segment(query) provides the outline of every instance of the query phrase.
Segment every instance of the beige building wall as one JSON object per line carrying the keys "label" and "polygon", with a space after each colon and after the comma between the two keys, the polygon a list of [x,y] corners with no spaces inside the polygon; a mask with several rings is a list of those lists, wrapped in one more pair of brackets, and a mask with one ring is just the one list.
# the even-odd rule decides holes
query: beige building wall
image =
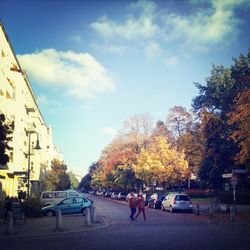
{"label": "beige building wall", "polygon": [[[27,77],[23,71],[15,55],[2,24],[0,22],[0,113],[4,113],[8,122],[14,122],[13,140],[8,145],[12,148],[8,152],[10,160],[7,166],[0,166],[0,200],[4,195],[17,196],[18,189],[18,185],[21,179],[27,177],[28,162],[29,154],[29,135],[30,137],[30,167],[31,195],[39,192],[39,185],[43,168],[49,168],[51,161],[55,156],[55,147],[53,143],[51,128],[47,126],[37,104],[36,99],[30,85]],[[41,150],[35,150],[32,148],[36,145],[37,135],[34,131],[38,133]],[[27,191],[26,186],[22,190]]]}

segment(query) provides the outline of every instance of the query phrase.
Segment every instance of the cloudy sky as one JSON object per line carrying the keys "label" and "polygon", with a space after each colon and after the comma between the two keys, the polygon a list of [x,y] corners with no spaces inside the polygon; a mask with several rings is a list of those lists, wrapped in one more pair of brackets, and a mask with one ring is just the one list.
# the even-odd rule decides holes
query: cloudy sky
{"label": "cloudy sky", "polygon": [[114,137],[121,128],[124,120],[135,114],[149,113],[155,121],[165,119],[169,109],[177,104],[190,109],[193,98],[198,94],[193,82],[205,83],[205,78],[209,76],[212,64],[232,65],[232,57],[236,57],[241,53],[246,54],[250,48],[250,2],[246,0],[163,0],[159,1],[93,0],[0,0],[0,18],[5,28],[22,68],[26,70],[47,124],[52,126],[55,144],[59,147],[70,170],[82,176],[86,173],[90,164],[98,159],[102,150]]}

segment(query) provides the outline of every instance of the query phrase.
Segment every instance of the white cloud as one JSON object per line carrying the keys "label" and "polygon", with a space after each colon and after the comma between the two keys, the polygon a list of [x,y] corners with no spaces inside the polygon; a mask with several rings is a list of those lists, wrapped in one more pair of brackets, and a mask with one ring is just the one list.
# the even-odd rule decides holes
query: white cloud
{"label": "white cloud", "polygon": [[146,46],[145,51],[147,58],[151,59],[158,56],[161,52],[161,49],[158,43],[154,42],[151,42]]}
{"label": "white cloud", "polygon": [[[142,47],[141,44],[157,42],[159,45],[161,41],[165,43],[180,41],[181,43],[199,50],[206,50],[216,45],[224,44],[231,41],[236,38],[239,31],[238,27],[240,23],[240,17],[237,17],[235,12],[237,8],[248,8],[250,5],[248,0],[212,0],[208,1],[204,0],[201,1],[195,0],[186,3],[186,5],[191,4],[193,11],[191,15],[190,12],[182,14],[171,9],[167,9],[167,4],[154,1],[139,1],[132,3],[128,6],[128,14],[124,21],[116,21],[108,17],[104,16],[91,24],[91,27],[110,44],[115,41],[119,43],[131,43],[133,47]],[[146,47],[146,56],[154,55],[154,52],[157,53],[157,47]],[[116,50],[110,51],[119,54]],[[176,4],[178,7],[178,0]],[[161,7],[166,6],[166,8]]]}
{"label": "white cloud", "polygon": [[107,126],[108,127],[104,127],[102,130],[102,133],[110,135],[113,137],[115,137],[117,134],[117,130],[111,127]]}
{"label": "white cloud", "polygon": [[152,2],[144,1],[139,1],[136,3],[134,3],[129,6],[129,10],[139,10],[141,14],[137,17],[130,14],[123,23],[119,23],[112,20],[104,16],[100,18],[95,22],[92,23],[91,26],[96,32],[102,36],[107,39],[119,38],[127,40],[141,39],[145,39],[153,37],[158,31],[158,26],[154,23],[156,4]]}
{"label": "white cloud", "polygon": [[108,42],[107,43],[97,44],[92,44],[92,47],[100,53],[110,54],[114,54],[120,56],[127,54],[132,52],[132,48],[131,47],[127,45],[117,44],[112,44]]}
{"label": "white cloud", "polygon": [[169,36],[173,39],[179,38],[184,39],[186,44],[191,44],[198,45],[204,48],[211,45],[223,43],[229,39],[237,35],[239,20],[235,15],[234,10],[238,7],[245,4],[247,0],[227,0],[223,1],[219,0],[212,0],[211,5],[209,9],[202,10],[193,15],[187,16],[183,16],[175,14],[169,14],[165,19],[166,24],[170,27]]}
{"label": "white cloud", "polygon": [[179,58],[176,56],[172,56],[174,57],[167,57],[164,61],[164,65],[167,67],[173,67],[179,64]]}
{"label": "white cloud", "polygon": [[114,89],[114,82],[107,71],[94,57],[87,53],[76,53],[72,51],[58,51],[54,49],[46,49],[30,54],[18,55],[18,58],[23,68],[27,71],[30,78],[37,83],[49,86],[59,87],[66,91],[66,93],[79,98],[89,98],[95,96],[97,93]]}

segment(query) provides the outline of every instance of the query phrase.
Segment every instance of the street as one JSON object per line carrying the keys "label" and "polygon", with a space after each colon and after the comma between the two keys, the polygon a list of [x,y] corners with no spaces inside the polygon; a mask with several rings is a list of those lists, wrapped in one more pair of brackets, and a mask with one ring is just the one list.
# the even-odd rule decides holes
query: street
{"label": "street", "polygon": [[51,235],[19,237],[7,237],[1,238],[1,250],[22,250],[63,249],[71,250],[80,249],[169,249],[203,249],[201,250],[210,249],[225,249],[231,250],[246,249],[250,249],[249,225],[241,225],[213,223],[204,217],[199,217],[194,214],[182,213],[176,213],[172,214],[167,212],[146,208],[147,222],[144,221],[142,215],[135,221],[130,221],[129,216],[129,208],[125,202],[119,202],[108,198],[93,196],[88,196],[93,200],[97,209],[97,213],[105,217],[106,224],[98,229],[81,232],[61,233]]}

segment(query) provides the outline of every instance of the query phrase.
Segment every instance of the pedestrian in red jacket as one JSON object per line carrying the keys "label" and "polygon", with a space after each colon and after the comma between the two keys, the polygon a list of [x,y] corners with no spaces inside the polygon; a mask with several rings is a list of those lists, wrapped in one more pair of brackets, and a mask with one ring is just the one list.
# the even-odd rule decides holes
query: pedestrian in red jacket
{"label": "pedestrian in red jacket", "polygon": [[141,212],[142,212],[145,222],[146,221],[145,206],[145,201],[142,194],[140,192],[138,199],[137,198],[138,204],[138,212],[135,217],[135,221],[137,219]]}
{"label": "pedestrian in red jacket", "polygon": [[131,213],[129,217],[131,220],[134,220],[134,216],[136,212],[137,202],[137,200],[133,192],[131,192],[130,195],[128,202],[129,200],[129,207],[131,211]]}

